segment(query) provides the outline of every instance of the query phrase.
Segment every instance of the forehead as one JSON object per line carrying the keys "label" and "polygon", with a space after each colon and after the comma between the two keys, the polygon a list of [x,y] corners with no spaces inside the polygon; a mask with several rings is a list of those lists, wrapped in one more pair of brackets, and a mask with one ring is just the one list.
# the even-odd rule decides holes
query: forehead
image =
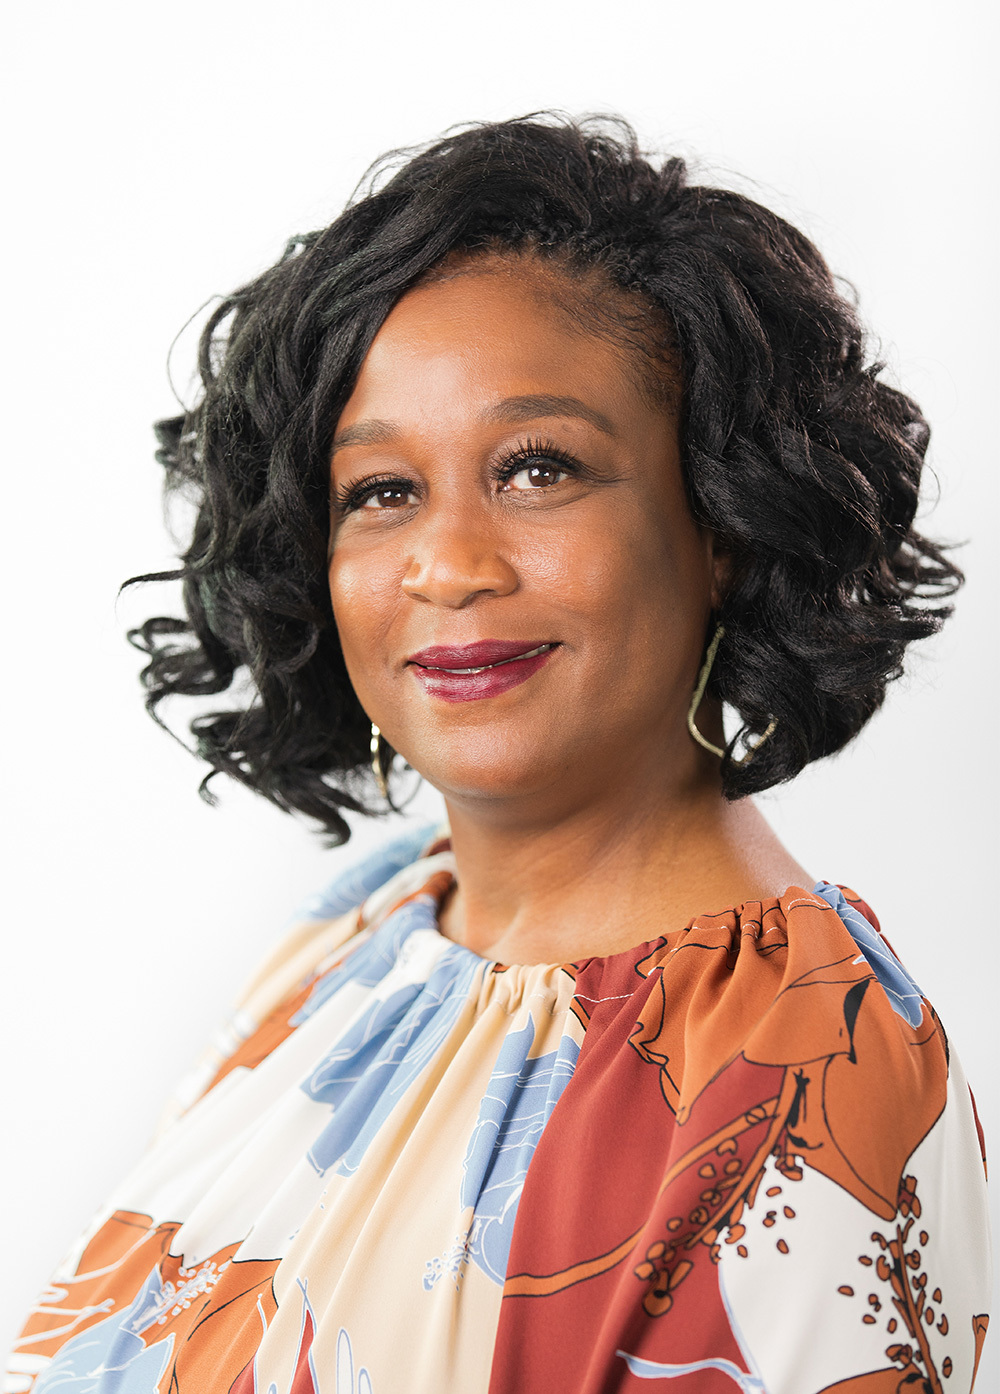
{"label": "forehead", "polygon": [[[344,414],[347,418],[384,406],[386,400],[418,393],[438,398],[450,392],[475,396],[546,391],[615,400],[626,411],[639,397],[659,410],[670,405],[664,389],[670,370],[656,371],[655,391],[650,392],[651,359],[631,342],[622,316],[608,303],[596,317],[594,295],[615,293],[595,284],[594,274],[573,275],[536,257],[478,256],[449,257],[400,298],[375,336]],[[620,331],[609,333],[604,319]]]}

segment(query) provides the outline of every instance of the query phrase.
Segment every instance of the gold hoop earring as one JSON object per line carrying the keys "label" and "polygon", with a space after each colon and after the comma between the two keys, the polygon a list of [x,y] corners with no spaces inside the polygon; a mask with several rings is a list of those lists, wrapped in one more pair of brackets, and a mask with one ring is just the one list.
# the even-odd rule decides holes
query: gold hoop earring
{"label": "gold hoop earring", "polygon": [[386,776],[382,766],[380,743],[381,733],[374,721],[371,725],[370,751],[371,757],[371,765],[378,790],[384,799],[389,800],[389,791]]}
{"label": "gold hoop earring", "polygon": [[722,623],[717,623],[715,631],[707,649],[704,661],[700,670],[687,715],[687,724],[690,735],[703,748],[720,758],[724,757],[725,751],[707,740],[698,730],[695,724],[695,715],[703,697],[720,643],[725,631]]}
{"label": "gold hoop earring", "polygon": [[[718,649],[725,632],[724,626],[719,621],[717,624],[700,670],[687,715],[687,725],[690,735],[700,746],[721,759],[725,757],[725,750],[708,741],[698,730],[695,723],[695,715],[705,692]],[[732,763],[741,766],[748,764],[759,749],[777,728],[777,719],[772,719],[761,737],[754,746],[748,748],[740,759],[732,759]]]}

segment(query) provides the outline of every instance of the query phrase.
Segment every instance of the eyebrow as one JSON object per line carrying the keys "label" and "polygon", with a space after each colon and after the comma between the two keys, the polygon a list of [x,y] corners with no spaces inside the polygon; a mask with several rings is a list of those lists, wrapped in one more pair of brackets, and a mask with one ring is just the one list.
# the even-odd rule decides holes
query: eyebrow
{"label": "eyebrow", "polygon": [[[572,396],[549,394],[525,394],[506,398],[486,408],[480,415],[481,422],[514,424],[544,416],[555,416],[582,419],[611,437],[616,437],[617,433],[611,421],[597,409]],[[395,422],[374,418],[346,428],[334,437],[331,454],[346,446],[386,444],[399,437],[400,429]]]}

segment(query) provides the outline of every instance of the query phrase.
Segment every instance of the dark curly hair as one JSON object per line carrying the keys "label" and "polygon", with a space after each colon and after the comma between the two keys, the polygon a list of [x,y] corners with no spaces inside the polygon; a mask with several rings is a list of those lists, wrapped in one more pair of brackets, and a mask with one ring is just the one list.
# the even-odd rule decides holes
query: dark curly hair
{"label": "dark curly hair", "polygon": [[[336,843],[350,835],[340,810],[368,811],[370,725],[348,681],[326,586],[332,433],[372,340],[398,298],[452,253],[529,252],[602,279],[610,299],[636,306],[634,341],[649,352],[649,323],[660,323],[680,379],[682,457],[693,516],[717,534],[732,558],[731,582],[719,615],[725,629],[710,688],[744,723],[722,759],[723,793],[735,799],[792,778],[809,762],[842,749],[879,707],[908,641],[933,634],[950,610],[938,602],[961,584],[961,573],[912,528],[929,430],[915,402],[878,379],[882,364],[868,362],[860,321],[810,240],[778,216],[737,192],[689,183],[683,159],[647,159],[628,123],[608,116],[574,120],[538,112],[526,118],[467,126],[418,151],[396,152],[376,164],[345,212],[327,228],[292,239],[278,263],[219,303],[199,340],[200,398],[190,411],[155,426],[168,494],[179,490],[197,505],[193,533],[178,570],[134,577],[129,582],[182,579],[186,620],[153,617],[129,635],[151,658],[142,675],[151,714],[166,695],[216,695],[236,684],[246,698],[190,722],[199,753],[212,767],[201,787],[222,770],[281,807],[314,817]],[[759,736],[774,719],[776,730],[746,765],[732,756],[738,740]]]}

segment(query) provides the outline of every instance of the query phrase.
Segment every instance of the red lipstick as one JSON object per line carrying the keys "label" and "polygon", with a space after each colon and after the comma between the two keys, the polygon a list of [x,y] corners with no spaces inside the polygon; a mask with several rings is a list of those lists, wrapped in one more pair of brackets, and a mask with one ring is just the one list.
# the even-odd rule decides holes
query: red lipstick
{"label": "red lipstick", "polygon": [[526,681],[548,661],[558,644],[551,641],[510,641],[488,640],[465,646],[432,646],[411,655],[407,661],[424,691],[445,701],[454,702],[477,700],[498,695]]}

